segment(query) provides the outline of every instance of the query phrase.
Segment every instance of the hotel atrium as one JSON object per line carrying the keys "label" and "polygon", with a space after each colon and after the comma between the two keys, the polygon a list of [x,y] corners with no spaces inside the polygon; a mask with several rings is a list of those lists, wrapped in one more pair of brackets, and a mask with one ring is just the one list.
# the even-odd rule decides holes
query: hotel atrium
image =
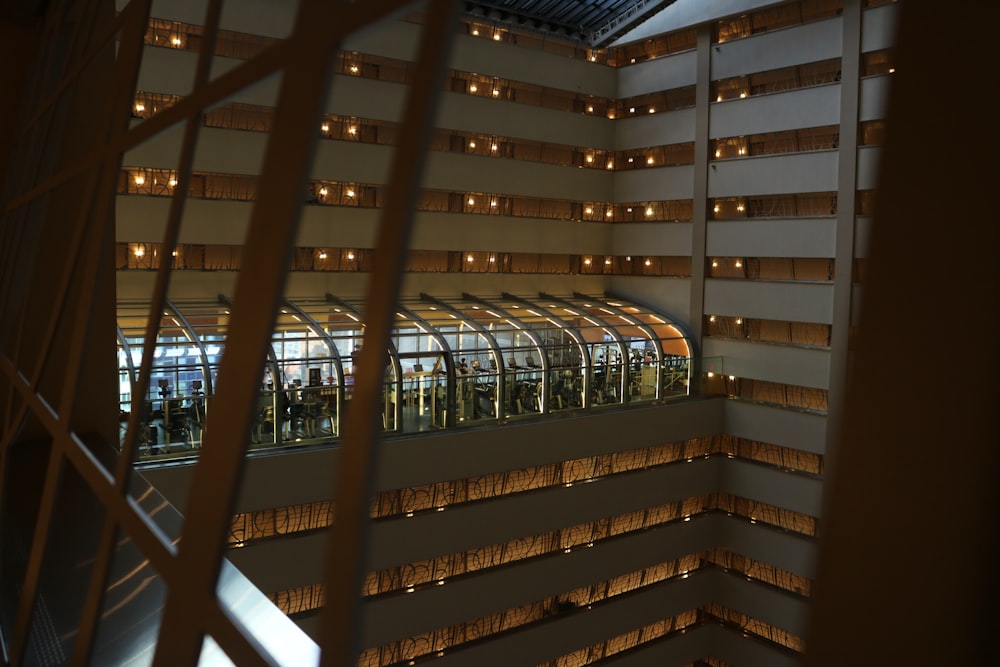
{"label": "hotel atrium", "polygon": [[845,551],[844,519],[828,523],[830,507],[858,508],[862,485],[829,485],[833,470],[854,460],[835,446],[846,433],[877,432],[842,418],[865,393],[849,391],[855,353],[865,354],[862,287],[874,273],[885,147],[892,134],[903,3],[890,0],[659,0],[323,3],[312,0],[23,2],[2,16],[8,49],[38,54],[31,76],[8,73],[2,84],[24,94],[2,109],[11,131],[3,173],[3,399],[0,633],[9,665],[101,664],[447,665],[781,667],[816,659],[805,648],[836,644],[835,606],[819,608],[850,561],[825,555],[828,529]]}

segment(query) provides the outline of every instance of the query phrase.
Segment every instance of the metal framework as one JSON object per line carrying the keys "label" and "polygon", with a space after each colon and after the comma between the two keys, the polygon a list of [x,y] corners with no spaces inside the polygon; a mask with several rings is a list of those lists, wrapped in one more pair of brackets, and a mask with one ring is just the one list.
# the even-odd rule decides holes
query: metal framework
{"label": "metal framework", "polygon": [[[261,366],[247,361],[266,358],[282,299],[319,122],[326,102],[334,54],[345,36],[410,7],[411,2],[392,0],[363,2],[300,0],[291,36],[213,80],[209,77],[224,0],[209,0],[193,90],[177,104],[132,127],[129,119],[150,12],[150,0],[119,3],[64,0],[50,7],[41,39],[40,57],[14,153],[21,169],[6,180],[2,225],[0,369],[4,378],[0,473],[3,484],[3,575],[12,590],[20,590],[13,622],[2,624],[9,665],[31,664],[44,649],[75,665],[107,658],[115,572],[126,562],[122,545],[141,555],[139,569],[162,586],[161,611],[149,610],[156,642],[118,650],[151,658],[154,665],[187,665],[217,650],[237,665],[305,664],[319,660],[315,646],[290,636],[277,643],[224,593],[233,576],[223,560],[224,543],[248,444]],[[282,78],[280,95],[244,254],[252,270],[239,275],[209,426],[211,444],[200,457],[183,523],[177,527],[139,502],[131,474],[142,410],[131,410],[120,453],[111,448],[115,428],[99,392],[81,390],[98,366],[91,352],[114,326],[105,316],[114,309],[114,286],[107,269],[113,246],[115,188],[124,152],[175,127],[184,127],[175,191],[161,246],[168,255],[176,247],[202,110],[273,75]],[[362,368],[383,368],[416,189],[456,12],[451,0],[433,0],[427,8],[428,24],[403,133],[408,139],[399,148],[378,245],[379,263],[371,285]],[[355,544],[357,549],[335,548],[327,583],[330,617],[322,664],[354,665],[357,649],[354,643],[366,528],[367,493],[377,430],[369,423],[381,378],[375,371],[361,375],[346,423],[335,542]],[[67,487],[86,498],[97,537],[78,558],[90,565],[89,580],[57,620],[58,636],[46,637],[45,574],[59,542],[58,525],[70,502]],[[37,506],[26,511],[32,536],[23,564],[13,559],[18,479],[28,467],[42,484]],[[171,263],[161,264],[147,315],[144,340],[156,342],[168,304]],[[156,345],[149,344],[132,374],[136,402],[147,393]],[[66,138],[73,110],[88,109],[94,131]],[[51,266],[35,262],[43,245],[59,238],[66,260]],[[75,193],[69,210],[62,198],[70,189]],[[210,429],[213,421],[227,424],[225,429]],[[153,637],[149,629],[132,637]]]}

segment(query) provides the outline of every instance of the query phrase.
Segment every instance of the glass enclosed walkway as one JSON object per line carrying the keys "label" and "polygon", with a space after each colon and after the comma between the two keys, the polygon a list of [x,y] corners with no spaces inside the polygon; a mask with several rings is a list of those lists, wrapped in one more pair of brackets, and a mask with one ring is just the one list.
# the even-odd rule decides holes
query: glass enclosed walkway
{"label": "glass enclosed walkway", "polygon": [[[688,395],[693,347],[682,331],[665,316],[638,305],[613,298],[581,295],[481,298],[467,294],[455,299],[426,295],[399,304],[384,381],[382,423],[386,433],[401,434],[493,424],[569,411],[597,410]],[[350,401],[364,329],[363,304],[331,296],[283,302],[262,376],[251,447],[330,442],[338,437],[346,403]],[[140,455],[147,459],[188,455],[200,446],[225,343],[230,310],[227,297],[211,302],[172,302],[164,309],[148,396],[134,397],[132,390],[144,347],[146,302],[118,302],[119,398],[123,432],[130,410],[141,409]]]}

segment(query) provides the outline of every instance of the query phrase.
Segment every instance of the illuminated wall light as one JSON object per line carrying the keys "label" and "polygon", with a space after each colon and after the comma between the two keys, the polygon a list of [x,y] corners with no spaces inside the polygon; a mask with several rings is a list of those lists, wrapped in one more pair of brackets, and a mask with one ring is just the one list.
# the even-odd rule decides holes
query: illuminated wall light
{"label": "illuminated wall light", "polygon": [[475,204],[475,200],[473,197],[469,197],[467,200],[467,204],[471,206]]}
{"label": "illuminated wall light", "polygon": [[178,252],[177,250],[173,250],[171,253],[172,257],[176,257],[178,256]]}
{"label": "illuminated wall light", "polygon": [[612,259],[609,257],[604,260],[605,265],[611,265],[612,263]]}
{"label": "illuminated wall light", "polygon": [[738,154],[741,155],[745,155],[746,153],[746,149],[742,147],[740,149],[739,147]]}
{"label": "illuminated wall light", "polygon": [[469,148],[473,149],[476,148],[476,144],[477,145],[475,141],[470,141],[468,145],[469,147]]}
{"label": "illuminated wall light", "polygon": [[720,94],[719,94],[716,101],[719,102],[723,101],[723,96]]}
{"label": "illuminated wall light", "polygon": [[328,255],[327,255],[326,251],[320,251],[319,256],[318,254],[319,259],[323,260],[327,259]]}
{"label": "illuminated wall light", "polygon": [[349,188],[346,192],[346,196],[349,198],[353,198],[356,194],[354,190]]}
{"label": "illuminated wall light", "polygon": [[737,318],[736,320],[736,324],[739,325],[741,325],[743,322],[742,318]]}
{"label": "illuminated wall light", "polygon": [[143,257],[145,254],[145,250],[143,246],[139,245],[137,245],[133,251],[135,256],[138,257]]}
{"label": "illuminated wall light", "polygon": [[629,213],[631,213],[633,212],[633,208],[631,207],[627,207],[626,211]]}
{"label": "illuminated wall light", "polygon": [[636,110],[635,107],[630,107],[629,109],[629,113],[635,113]]}
{"label": "illuminated wall light", "polygon": [[321,126],[321,131],[324,133],[328,133],[330,130],[330,126],[329,124],[324,122]]}
{"label": "illuminated wall light", "polygon": [[630,164],[634,162],[634,158],[630,157],[629,157],[627,161]]}
{"label": "illuminated wall light", "polygon": [[359,68],[356,64],[352,64],[350,67],[350,72],[354,74],[360,73],[359,72]]}
{"label": "illuminated wall light", "polygon": [[740,99],[745,98],[747,97],[747,93],[744,91],[740,93]]}
{"label": "illuminated wall light", "polygon": [[474,256],[471,254],[470,253],[467,257],[467,261],[468,263],[472,263],[474,260]]}
{"label": "illuminated wall light", "polygon": [[590,257],[586,257],[585,259],[584,257],[584,263],[586,266],[590,266],[592,263],[592,261]]}
{"label": "illuminated wall light", "polygon": [[589,113],[593,113],[594,111],[594,107],[591,105],[590,104],[587,108],[587,112]]}
{"label": "illuminated wall light", "polygon": [[613,160],[608,160],[606,164],[606,169],[611,170],[614,168],[614,164]]}
{"label": "illuminated wall light", "polygon": [[612,217],[613,215],[613,209],[610,208],[606,210],[605,215],[607,217]]}
{"label": "illuminated wall light", "polygon": [[716,316],[712,315],[709,318],[709,322],[714,323],[716,320]]}
{"label": "illuminated wall light", "polygon": [[655,161],[653,157],[651,156],[647,158],[647,165],[653,165]]}
{"label": "illuminated wall light", "polygon": [[144,175],[141,173],[137,173],[134,178],[134,182],[138,185],[140,186],[144,184],[146,180]]}
{"label": "illuminated wall light", "polygon": [[616,115],[614,110],[609,110],[608,113],[607,117],[610,119],[615,119]]}
{"label": "illuminated wall light", "polygon": [[627,262],[631,262],[631,256],[626,256],[626,260]]}
{"label": "illuminated wall light", "polygon": [[491,200],[490,203],[490,207],[496,207],[497,205],[497,201],[495,200]]}
{"label": "illuminated wall light", "polygon": [[888,71],[890,73],[895,73],[896,69],[894,67],[890,67]]}
{"label": "illuminated wall light", "polygon": [[[353,260],[355,259],[355,255],[352,251],[348,251],[347,255],[346,256],[348,260]],[[412,516],[412,514],[409,515]]]}
{"label": "illuminated wall light", "polygon": [[717,149],[715,152],[715,156],[716,158],[720,158],[721,156],[721,149]]}
{"label": "illuminated wall light", "polygon": [[631,57],[630,64],[634,64],[636,61],[636,59]]}
{"label": "illuminated wall light", "polygon": [[593,213],[593,208],[591,207],[586,207],[584,213],[585,211],[585,214],[589,215]]}
{"label": "illuminated wall light", "polygon": [[495,263],[496,259],[494,255],[493,257],[492,254],[489,258],[489,263]]}
{"label": "illuminated wall light", "polygon": [[144,112],[145,108],[145,104],[141,102],[137,102],[134,107],[136,112],[140,113]]}
{"label": "illuminated wall light", "polygon": [[472,94],[473,93],[477,92],[478,89],[476,84],[473,83],[469,85],[469,90]]}
{"label": "illuminated wall light", "polygon": [[738,259],[735,263],[735,267],[737,268],[741,268],[742,266],[742,262],[739,260]]}
{"label": "illuminated wall light", "polygon": [[712,378],[714,377],[714,373],[712,371],[708,371],[710,372],[707,372],[707,377],[711,379]]}
{"label": "illuminated wall light", "polygon": [[713,260],[711,265],[713,269],[718,267],[718,262],[717,260]]}
{"label": "illuminated wall light", "polygon": [[178,182],[176,178],[175,177],[171,177],[168,182],[168,186],[172,188],[176,186]]}
{"label": "illuminated wall light", "polygon": [[653,107],[651,107],[648,109],[648,113],[653,114],[655,113],[655,108]]}
{"label": "illuminated wall light", "polygon": [[497,88],[493,88],[492,93],[493,96],[495,97],[500,95],[500,90]]}
{"label": "illuminated wall light", "polygon": [[714,213],[719,213],[720,211],[720,207],[717,203],[713,208]]}
{"label": "illuminated wall light", "polygon": [[651,259],[647,258],[644,263],[646,267],[647,266],[651,266]]}
{"label": "illuminated wall light", "polygon": [[500,41],[502,37],[500,32],[496,33],[495,33],[493,37],[494,41]]}
{"label": "illuminated wall light", "polygon": [[491,144],[491,150],[492,152],[496,152],[498,150],[498,146],[496,143],[492,143],[494,144]]}
{"label": "illuminated wall light", "polygon": [[175,46],[180,46],[182,42],[181,38],[179,36],[175,35],[171,38],[171,43]]}
{"label": "illuminated wall light", "polygon": [[328,187],[324,186],[319,189],[319,195],[322,197],[326,197],[328,193]]}
{"label": "illuminated wall light", "polygon": [[652,207],[648,207],[647,209],[646,207],[645,214],[647,216],[652,216],[654,212]]}
{"label": "illuminated wall light", "polygon": [[741,202],[739,205],[738,203],[737,210],[739,212],[743,212],[745,209],[744,205]]}
{"label": "illuminated wall light", "polygon": [[728,378],[730,381],[734,381],[735,380],[735,376],[733,375],[729,375]]}
{"label": "illuminated wall light", "polygon": [[357,127],[353,126],[350,126],[348,130],[349,135],[353,136],[357,134]]}
{"label": "illuminated wall light", "polygon": [[596,54],[592,54],[590,57],[590,61],[592,62],[596,62],[597,58]]}
{"label": "illuminated wall light", "polygon": [[593,155],[587,155],[585,159],[586,159],[586,162],[591,163],[593,163],[594,159]]}
{"label": "illuminated wall light", "polygon": [[478,29],[474,29],[471,34],[474,36],[479,36],[479,32]]}

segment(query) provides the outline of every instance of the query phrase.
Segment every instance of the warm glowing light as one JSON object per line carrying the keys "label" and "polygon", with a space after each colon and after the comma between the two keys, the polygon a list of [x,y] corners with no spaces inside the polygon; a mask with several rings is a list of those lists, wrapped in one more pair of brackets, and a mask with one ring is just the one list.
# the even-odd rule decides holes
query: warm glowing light
{"label": "warm glowing light", "polygon": [[645,261],[645,265],[648,266],[652,265],[651,264],[651,261],[648,257]]}
{"label": "warm glowing light", "polygon": [[734,381],[735,380],[735,376],[731,375],[729,375],[728,378],[730,381]]}
{"label": "warm glowing light", "polygon": [[610,119],[615,119],[616,116],[614,110],[609,110],[608,113],[607,117]]}
{"label": "warm glowing light", "polygon": [[321,126],[321,131],[324,133],[328,133],[330,130],[330,126],[329,124],[324,122]]}
{"label": "warm glowing light", "polygon": [[327,196],[328,192],[328,187],[324,186],[320,188],[319,193],[320,196],[323,197]]}
{"label": "warm glowing light", "polygon": [[467,257],[467,262],[470,263],[474,261],[474,256],[471,254],[470,253]]}
{"label": "warm glowing light", "polygon": [[168,186],[172,188],[176,186],[178,182],[176,178],[175,177],[171,177],[168,182]]}
{"label": "warm glowing light", "polygon": [[606,210],[605,215],[607,217],[612,217],[613,215],[613,209],[610,208]]}
{"label": "warm glowing light", "polygon": [[477,28],[472,31],[472,35],[475,36],[479,36],[479,32]]}
{"label": "warm glowing light", "polygon": [[348,251],[347,255],[346,256],[348,260],[354,260],[355,258],[355,254],[352,252],[354,251]]}
{"label": "warm glowing light", "polygon": [[592,62],[596,62],[597,58],[597,56],[595,55],[591,55],[590,57],[590,61]]}
{"label": "warm glowing light", "polygon": [[717,260],[713,260],[711,265],[713,268],[717,268],[718,266],[718,262]]}
{"label": "warm glowing light", "polygon": [[594,107],[591,105],[590,104],[587,108],[587,112],[589,113],[593,113],[594,111]]}
{"label": "warm glowing light", "polygon": [[495,33],[493,37],[494,41],[500,41],[502,37],[500,33]]}
{"label": "warm glowing light", "polygon": [[742,147],[738,149],[738,154],[741,155],[745,155],[746,153],[746,149]]}
{"label": "warm glowing light", "polygon": [[713,208],[714,213],[719,213],[720,211],[720,207],[717,203]]}
{"label": "warm glowing light", "polygon": [[742,318],[737,318],[736,320],[736,324],[739,325],[741,325],[743,322]]}
{"label": "warm glowing light", "polygon": [[738,259],[735,263],[735,267],[737,268],[741,268],[742,266],[742,262],[739,260]]}
{"label": "warm glowing light", "polygon": [[470,141],[469,144],[469,148],[473,148],[472,149],[476,148],[476,142],[474,141]]}
{"label": "warm glowing light", "polygon": [[495,256],[490,256],[489,258],[489,262],[491,263],[495,263],[496,259]]}
{"label": "warm glowing light", "polygon": [[743,204],[741,202],[737,207],[737,211],[742,212],[746,209],[745,208]]}
{"label": "warm glowing light", "polygon": [[140,186],[144,184],[146,179],[144,175],[140,173],[137,173],[134,178],[135,183]]}
{"label": "warm glowing light", "polygon": [[471,197],[469,197],[467,201],[467,204],[470,205],[470,206],[475,204],[475,199]]}
{"label": "warm glowing light", "polygon": [[327,259],[328,256],[326,252],[325,251],[321,251],[318,256],[319,256],[319,259],[323,260]]}
{"label": "warm glowing light", "polygon": [[175,35],[171,39],[171,43],[175,46],[180,46],[182,42],[180,37]]}
{"label": "warm glowing light", "polygon": [[721,149],[717,149],[715,152],[715,156],[716,158],[720,158],[721,156]]}
{"label": "warm glowing light", "polygon": [[492,207],[496,207],[497,205],[497,201],[495,200],[491,200],[490,202],[490,206]]}
{"label": "warm glowing light", "polygon": [[143,113],[145,109],[145,104],[141,102],[137,102],[135,105],[135,109],[137,113]]}
{"label": "warm glowing light", "polygon": [[745,98],[747,97],[747,93],[745,91],[740,93],[740,99]]}
{"label": "warm glowing light", "polygon": [[350,67],[350,72],[356,74],[359,72],[359,68],[356,64],[352,64]]}
{"label": "warm glowing light", "polygon": [[717,102],[719,102],[723,101],[723,97],[720,93],[717,97]]}
{"label": "warm glowing light", "polygon": [[650,107],[648,110],[648,113],[652,114],[655,113],[655,109],[654,107]]}
{"label": "warm glowing light", "polygon": [[144,256],[145,252],[144,247],[142,246],[137,245],[134,250],[134,254],[136,257],[140,257]]}
{"label": "warm glowing light", "polygon": [[469,89],[469,91],[473,93],[477,92],[478,88],[477,88],[476,84],[472,83],[474,84],[470,84]]}
{"label": "warm glowing light", "polygon": [[594,159],[595,158],[591,155],[587,155],[585,159],[586,159],[586,162],[591,163],[593,163]]}
{"label": "warm glowing light", "polygon": [[585,214],[589,215],[593,213],[593,208],[588,206],[588,207],[585,208]]}
{"label": "warm glowing light", "polygon": [[647,165],[653,165],[654,163],[654,158],[651,156],[647,158]]}
{"label": "warm glowing light", "polygon": [[491,145],[491,150],[492,152],[496,152],[498,149],[498,144],[494,143],[492,144]]}
{"label": "warm glowing light", "polygon": [[348,133],[353,136],[357,134],[357,129],[355,126],[351,126],[350,128],[349,126]]}
{"label": "warm glowing light", "polygon": [[495,87],[492,91],[492,95],[495,97],[500,95],[500,90],[496,88]]}
{"label": "warm glowing light", "polygon": [[629,110],[630,113],[635,113],[635,107],[630,107]]}
{"label": "warm glowing light", "polygon": [[628,159],[628,163],[630,163],[630,164],[634,162],[634,158],[630,157]]}
{"label": "warm glowing light", "polygon": [[709,317],[709,322],[710,322],[714,323],[716,320],[716,316],[713,315]]}
{"label": "warm glowing light", "polygon": [[645,211],[645,215],[648,216],[652,216],[654,212],[652,207],[647,207]]}
{"label": "warm glowing light", "polygon": [[346,196],[349,198],[353,198],[356,194],[354,190],[349,188],[346,192]]}
{"label": "warm glowing light", "polygon": [[612,261],[611,258],[605,258],[605,262],[604,260],[605,265],[611,265]]}
{"label": "warm glowing light", "polygon": [[607,169],[610,170],[614,168],[614,164],[613,160],[608,160],[606,166]]}
{"label": "warm glowing light", "polygon": [[710,371],[706,373],[708,378],[712,378],[714,377],[714,373]]}
{"label": "warm glowing light", "polygon": [[591,258],[589,257],[588,257],[584,259],[584,263],[586,266],[590,266],[592,262]]}
{"label": "warm glowing light", "polygon": [[894,67],[890,67],[888,71],[890,73],[894,73],[896,71]]}

